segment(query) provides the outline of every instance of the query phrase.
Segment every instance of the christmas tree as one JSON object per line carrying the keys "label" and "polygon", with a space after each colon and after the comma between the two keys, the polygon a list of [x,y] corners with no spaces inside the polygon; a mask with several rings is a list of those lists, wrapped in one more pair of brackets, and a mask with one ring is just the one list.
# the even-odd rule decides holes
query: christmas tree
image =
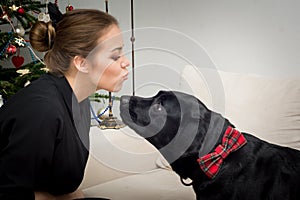
{"label": "christmas tree", "polygon": [[[7,61],[11,60],[15,68],[8,68],[5,66],[0,66],[0,95],[7,100],[27,83],[37,79],[41,74],[45,73],[43,62],[36,56],[29,43],[28,38],[28,34],[33,24],[38,20],[44,20],[48,15],[50,21],[49,14],[42,12],[42,8],[46,8],[46,4],[40,1],[26,0],[0,0],[0,50],[0,60]],[[24,64],[24,57],[20,53],[20,48],[28,48],[30,53],[32,62]]]}

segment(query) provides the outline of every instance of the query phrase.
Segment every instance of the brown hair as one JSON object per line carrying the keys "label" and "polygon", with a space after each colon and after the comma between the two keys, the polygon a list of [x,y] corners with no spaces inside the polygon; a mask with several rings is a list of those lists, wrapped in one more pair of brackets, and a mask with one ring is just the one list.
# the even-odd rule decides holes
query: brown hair
{"label": "brown hair", "polygon": [[55,30],[51,22],[46,23],[41,21],[37,22],[31,29],[29,37],[32,47],[38,51],[43,52],[47,52],[45,55],[44,60],[48,69],[53,73],[57,75],[64,75],[66,71],[68,71],[71,60],[73,58],[77,55],[81,56],[85,58],[97,45],[97,41],[111,25],[118,25],[117,20],[112,16],[99,10],[85,9],[75,9],[64,14],[62,20],[57,25]]}

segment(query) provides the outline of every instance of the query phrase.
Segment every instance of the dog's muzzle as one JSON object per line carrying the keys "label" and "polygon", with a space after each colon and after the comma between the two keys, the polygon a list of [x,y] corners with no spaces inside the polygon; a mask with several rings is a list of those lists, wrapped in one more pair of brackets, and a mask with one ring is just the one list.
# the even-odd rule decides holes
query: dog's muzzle
{"label": "dog's muzzle", "polygon": [[125,124],[129,122],[130,120],[131,122],[131,118],[129,113],[130,101],[131,96],[123,95],[125,96],[121,96],[120,101],[120,113],[122,120]]}
{"label": "dog's muzzle", "polygon": [[123,95],[125,96],[121,96],[120,100],[121,106],[128,105],[130,101],[131,96]]}

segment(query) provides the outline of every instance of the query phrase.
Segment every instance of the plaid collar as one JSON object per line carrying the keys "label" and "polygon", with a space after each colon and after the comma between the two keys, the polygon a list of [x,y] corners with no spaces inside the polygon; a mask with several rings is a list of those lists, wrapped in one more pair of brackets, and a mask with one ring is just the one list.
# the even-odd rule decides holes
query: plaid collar
{"label": "plaid collar", "polygon": [[232,152],[236,151],[237,150],[246,144],[247,142],[244,136],[240,132],[229,126],[226,130],[222,139],[222,144],[218,145],[213,152],[208,154],[201,157],[197,160],[200,166],[200,167],[207,176],[212,179],[216,176],[220,169],[224,159]]}

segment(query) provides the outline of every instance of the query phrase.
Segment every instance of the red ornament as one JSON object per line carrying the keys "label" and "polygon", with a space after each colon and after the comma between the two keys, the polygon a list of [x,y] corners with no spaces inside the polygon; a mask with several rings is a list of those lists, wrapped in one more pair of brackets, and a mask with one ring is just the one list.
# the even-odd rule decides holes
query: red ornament
{"label": "red ornament", "polygon": [[9,21],[10,20],[8,15],[5,11],[1,16],[0,14],[0,18],[4,20]]}
{"label": "red ornament", "polygon": [[66,11],[71,11],[75,8],[71,5],[68,5],[66,8]]}
{"label": "red ornament", "polygon": [[11,44],[7,47],[6,52],[7,54],[11,55],[15,54],[17,50],[16,46],[15,46]]}
{"label": "red ornament", "polygon": [[20,6],[17,10],[17,12],[19,15],[23,15],[25,13],[25,9],[21,7]]}
{"label": "red ornament", "polygon": [[20,56],[13,56],[12,58],[12,62],[17,69],[21,67],[23,65],[24,61],[24,57]]}

